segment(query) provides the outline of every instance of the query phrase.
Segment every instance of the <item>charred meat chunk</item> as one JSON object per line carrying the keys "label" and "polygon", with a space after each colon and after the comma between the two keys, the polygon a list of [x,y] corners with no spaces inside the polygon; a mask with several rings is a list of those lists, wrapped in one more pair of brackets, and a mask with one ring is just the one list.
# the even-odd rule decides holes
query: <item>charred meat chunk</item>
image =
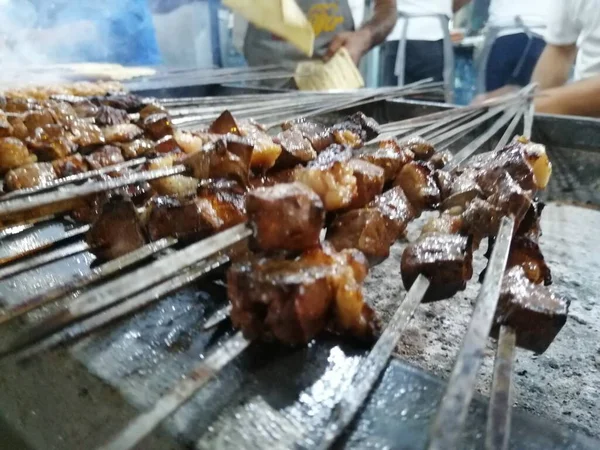
{"label": "charred meat chunk", "polygon": [[435,151],[433,145],[421,137],[415,137],[410,139],[399,142],[400,147],[411,152],[414,156],[415,160],[427,161],[434,155]]}
{"label": "charred meat chunk", "polygon": [[112,126],[127,123],[129,122],[129,117],[127,112],[123,109],[119,109],[104,105],[98,107],[95,116],[95,124],[101,127]]}
{"label": "charred meat chunk", "polygon": [[347,146],[356,149],[362,147],[364,141],[363,137],[364,133],[360,125],[351,121],[346,121],[334,125],[331,129],[333,134],[334,142],[340,145]]}
{"label": "charred meat chunk", "polygon": [[26,138],[26,143],[37,157],[39,161],[50,161],[56,159],[63,158],[75,152],[77,146],[66,133],[63,127],[59,125],[44,125],[46,126],[36,128],[32,136]]}
{"label": "charred meat chunk", "polygon": [[143,134],[143,130],[136,125],[130,123],[108,126],[101,129],[104,135],[105,141],[108,144],[122,143],[131,141],[139,137]]}
{"label": "charred meat chunk", "polygon": [[7,119],[10,124],[12,128],[11,136],[19,139],[24,140],[29,136],[29,132],[23,121],[22,115],[16,114],[8,114]]}
{"label": "charred meat chunk", "polygon": [[71,122],[69,128],[72,136],[71,138],[75,144],[81,147],[86,147],[100,145],[105,142],[105,138],[103,132],[98,126],[81,119],[76,119]]}
{"label": "charred meat chunk", "polygon": [[134,159],[141,156],[149,153],[153,151],[155,146],[153,141],[145,139],[137,139],[130,142],[118,144],[122,151],[122,155],[123,155],[125,159]]}
{"label": "charred meat chunk", "polygon": [[245,206],[247,190],[237,183],[225,180],[217,180],[209,184],[201,186],[198,190],[198,197],[207,200],[211,205],[219,219],[220,223],[214,231],[217,232],[231,227],[246,221],[246,206]]}
{"label": "charred meat chunk", "polygon": [[530,281],[535,284],[540,284],[549,285],[553,282],[550,269],[546,263],[538,243],[536,241],[524,236],[515,236],[512,240],[508,259],[507,263],[507,267],[519,266],[523,268],[525,274]]}
{"label": "charred meat chunk", "polygon": [[11,137],[0,138],[0,174],[3,174],[12,169],[35,162],[37,158],[31,154],[23,142],[18,139]]}
{"label": "charred meat chunk", "polygon": [[358,159],[350,159],[347,164],[352,170],[356,181],[357,189],[356,194],[348,208],[355,209],[360,208],[366,205],[382,192],[384,183],[384,170],[377,166],[366,161]]}
{"label": "charred meat chunk", "polygon": [[103,167],[110,166],[123,162],[124,160],[121,150],[118,147],[110,145],[106,145],[101,148],[84,157],[91,170],[99,169]]}
{"label": "charred meat chunk", "polygon": [[4,181],[4,189],[7,191],[29,188],[43,185],[56,179],[57,175],[51,163],[33,163],[10,170],[5,176]]}
{"label": "charred meat chunk", "polygon": [[[282,147],[279,143],[275,143],[273,139],[267,134],[265,130],[255,123],[250,122],[240,125],[240,131],[242,135],[250,140],[253,144],[253,150],[251,162],[251,168],[259,172],[263,172],[273,167],[280,156],[282,152]],[[288,144],[293,145],[293,143]]]}
{"label": "charred meat chunk", "polygon": [[139,112],[139,116],[142,120],[151,115],[156,114],[163,114],[161,113],[167,114],[168,112],[165,108],[158,104],[152,103],[150,103],[143,107]]}
{"label": "charred meat chunk", "polygon": [[303,164],[313,160],[317,157],[317,153],[313,148],[310,142],[304,137],[300,131],[291,129],[279,133],[273,140],[276,144],[280,145],[281,152],[275,164],[276,168],[281,169],[290,168],[299,164]]}
{"label": "charred meat chunk", "polygon": [[421,211],[428,209],[434,209],[439,205],[440,199],[440,192],[434,178],[432,168],[425,163],[415,161],[405,165],[400,172],[394,182],[394,186],[400,186],[410,202],[416,210],[419,215]]}
{"label": "charred meat chunk", "polygon": [[379,143],[378,149],[372,152],[365,152],[358,157],[384,169],[385,182],[393,181],[397,176],[402,168],[414,159],[414,154],[408,150],[404,150],[393,140],[387,140]]}
{"label": "charred meat chunk", "polygon": [[143,227],[135,207],[131,200],[120,197],[114,197],[104,204],[100,215],[94,223],[86,236],[86,240],[92,249],[95,255],[104,260],[108,260],[116,258],[141,247],[146,244],[146,239]]}
{"label": "charred meat chunk", "polygon": [[54,117],[48,109],[43,109],[27,112],[23,117],[23,124],[27,127],[30,136],[33,135],[37,128],[43,127],[47,125],[55,125],[56,122]]}
{"label": "charred meat chunk", "polygon": [[394,239],[404,236],[408,223],[416,217],[416,211],[409,201],[401,187],[397,186],[388,190],[382,194],[377,196],[368,206],[379,210],[388,222],[387,228],[391,230],[394,235]]}
{"label": "charred meat chunk", "polygon": [[112,93],[105,96],[98,96],[90,98],[92,102],[99,106],[109,106],[118,109],[124,110],[130,113],[135,113],[140,111],[145,105],[141,98],[133,94],[112,94]]}
{"label": "charred meat chunk", "polygon": [[504,215],[503,211],[497,206],[479,198],[476,198],[468,204],[467,208],[462,215],[462,219],[463,225],[462,230],[463,234],[473,235],[474,247],[478,248],[481,240],[485,237],[497,235],[501,220]]}
{"label": "charred meat chunk", "polygon": [[241,133],[237,123],[234,118],[230,111],[226,110],[221,113],[221,114],[210,126],[208,129],[208,133],[215,134],[233,134],[241,137]]}
{"label": "charred meat chunk", "polygon": [[293,252],[297,252],[320,245],[319,235],[324,225],[324,211],[323,204],[317,194],[301,183],[290,183],[286,184],[279,184],[272,187],[259,188],[249,192],[246,198],[246,210],[249,222],[254,232],[253,241],[253,246],[264,251],[288,250]]}
{"label": "charred meat chunk", "polygon": [[492,330],[492,336],[497,336],[501,325],[511,326],[516,332],[518,346],[532,351],[539,354],[544,352],[548,348],[567,320],[569,302],[561,298],[552,292],[546,287],[534,284],[529,280],[521,266],[510,268],[505,274],[502,284],[501,292],[495,316],[495,324]]}
{"label": "charred meat chunk", "polygon": [[444,150],[433,154],[427,161],[437,170],[444,168],[453,158],[453,154],[447,150]]}
{"label": "charred meat chunk", "polygon": [[157,140],[162,138],[168,135],[172,135],[174,131],[174,127],[169,115],[165,113],[159,113],[150,115],[141,120],[141,126],[144,130],[152,139]]}
{"label": "charred meat chunk", "polygon": [[167,135],[160,139],[153,145],[153,149],[155,154],[181,153],[183,153],[177,142],[173,136]]}
{"label": "charred meat chunk", "polygon": [[485,198],[484,192],[479,184],[478,177],[481,173],[472,169],[467,169],[456,178],[449,181],[450,187],[446,185],[448,174],[443,171],[436,171],[435,178],[445,191],[443,194],[443,201],[441,205],[441,210],[446,210],[454,208],[458,208],[465,209],[476,197]]}
{"label": "charred meat chunk", "polygon": [[457,235],[435,234],[427,234],[405,248],[401,262],[401,273],[404,285],[407,291],[421,273],[431,282],[424,301],[440,300],[451,297],[457,292],[465,289],[467,281],[471,279],[473,271],[472,266],[472,256],[471,243],[469,238]]}
{"label": "charred meat chunk", "polygon": [[421,236],[429,234],[460,234],[464,226],[462,216],[444,213],[436,217],[429,219],[421,229]]}
{"label": "charred meat chunk", "polygon": [[52,161],[52,165],[58,177],[62,178],[68,176],[86,172],[89,170],[88,165],[84,159],[80,154],[74,154],[74,155],[58,160]]}
{"label": "charred meat chunk", "polygon": [[369,141],[377,137],[380,133],[380,127],[376,120],[372,118],[367,116],[363,113],[359,111],[349,116],[348,120],[352,121],[358,125],[362,131],[361,138],[366,141]]}
{"label": "charred meat chunk", "polygon": [[299,120],[285,123],[281,126],[285,130],[295,130],[300,132],[304,138],[309,140],[314,150],[319,153],[334,143],[332,130],[320,124],[308,122],[304,119]]}
{"label": "charred meat chunk", "polygon": [[490,194],[487,198],[488,202],[501,210],[504,215],[513,215],[518,226],[532,204],[531,196],[531,192],[523,190],[518,183],[516,183],[508,173],[504,171],[500,172],[497,177],[493,170],[489,175],[496,180],[490,190]]}
{"label": "charred meat chunk", "polygon": [[[159,195],[181,197],[186,197],[195,195],[198,185],[198,180],[194,177],[182,175],[174,175],[149,181],[150,185]],[[177,163],[176,156],[172,153],[166,156],[150,160],[146,165],[147,170],[155,170],[172,167]]]}

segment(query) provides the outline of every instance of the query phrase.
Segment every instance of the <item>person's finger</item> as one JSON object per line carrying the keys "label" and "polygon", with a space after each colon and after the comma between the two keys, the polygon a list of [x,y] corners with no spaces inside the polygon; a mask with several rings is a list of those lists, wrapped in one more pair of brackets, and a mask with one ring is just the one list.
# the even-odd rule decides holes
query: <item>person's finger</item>
{"label": "person's finger", "polygon": [[340,48],[344,46],[346,39],[346,33],[342,33],[335,36],[330,43],[327,51],[324,57],[325,61],[329,60]]}

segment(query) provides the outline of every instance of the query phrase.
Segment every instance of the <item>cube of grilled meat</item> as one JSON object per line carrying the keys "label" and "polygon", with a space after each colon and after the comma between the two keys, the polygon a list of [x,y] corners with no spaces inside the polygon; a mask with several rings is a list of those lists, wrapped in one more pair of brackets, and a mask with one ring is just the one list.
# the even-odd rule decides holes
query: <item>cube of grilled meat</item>
{"label": "cube of grilled meat", "polygon": [[34,134],[37,128],[46,126],[47,125],[55,125],[56,123],[55,119],[51,112],[47,109],[38,110],[30,111],[24,114],[23,119],[23,124],[27,127],[30,137]]}
{"label": "cube of grilled meat", "polygon": [[124,160],[121,150],[117,147],[112,145],[104,145],[104,146],[90,154],[84,157],[91,170],[99,169],[103,167],[110,166],[123,162]]}
{"label": "cube of grilled meat", "polygon": [[142,120],[151,115],[155,114],[159,114],[163,113],[168,114],[168,110],[163,107],[159,104],[151,103],[145,106],[139,111],[139,115]]}
{"label": "cube of grilled meat", "polygon": [[26,143],[37,157],[39,161],[50,161],[56,159],[63,158],[75,152],[77,145],[71,139],[62,126],[58,125],[44,125],[46,126],[36,128],[32,136],[26,138]]}
{"label": "cube of grilled meat", "polygon": [[25,125],[23,120],[23,116],[19,114],[7,114],[7,119],[12,127],[12,132],[11,136],[19,139],[24,140],[29,136],[29,131]]}
{"label": "cube of grilled meat", "polygon": [[433,154],[428,160],[428,161],[435,169],[439,170],[445,167],[453,158],[453,154],[447,150],[444,150]]}
{"label": "cube of grilled meat", "polygon": [[7,191],[29,188],[43,185],[57,178],[57,176],[51,163],[33,163],[13,169],[6,173],[4,180],[4,189]]}
{"label": "cube of grilled meat", "polygon": [[165,113],[156,113],[148,116],[141,120],[141,126],[148,136],[155,140],[160,139],[168,135],[172,135],[174,131],[174,127],[169,115]]}
{"label": "cube of grilled meat", "polygon": [[512,240],[508,259],[507,263],[507,267],[519,266],[523,269],[525,274],[530,281],[535,284],[551,285],[552,281],[551,271],[546,262],[537,241],[528,237],[520,236],[515,236]]}
{"label": "cube of grilled meat", "polygon": [[26,165],[36,161],[35,155],[30,154],[29,150],[21,140],[11,137],[0,138],[0,174],[4,174],[11,169]]}
{"label": "cube of grilled meat", "polygon": [[295,260],[261,259],[233,265],[227,273],[228,294],[232,307],[231,317],[235,326],[241,328],[245,336],[250,339],[277,340],[285,344],[296,345],[307,343],[329,325],[336,330],[362,338],[372,337],[374,327],[373,322],[374,313],[363,300],[360,285],[356,278],[353,264],[348,264],[346,255],[337,257],[322,250],[315,249]]}
{"label": "cube of grilled meat", "polygon": [[100,145],[104,143],[105,139],[103,131],[98,126],[81,119],[75,119],[70,122],[69,129],[72,141],[80,147],[86,147]]}
{"label": "cube of grilled meat", "polygon": [[425,301],[439,300],[451,297],[457,292],[465,289],[467,281],[471,279],[473,271],[472,266],[472,252],[470,239],[459,235],[435,234],[427,234],[405,248],[401,262],[401,272],[404,285],[407,290],[412,286],[419,274],[423,274],[430,282]]}
{"label": "cube of grilled meat", "polygon": [[55,123],[65,126],[69,126],[73,120],[78,119],[76,112],[73,107],[69,104],[65,102],[59,102],[51,100],[43,102],[43,107],[48,110],[53,117],[54,117]]}
{"label": "cube of grilled meat", "polygon": [[93,224],[86,236],[86,240],[92,249],[94,254],[101,259],[106,260],[110,260],[123,255],[143,246],[147,242],[143,227],[134,204],[127,198],[115,196],[103,205],[101,214]]}
{"label": "cube of grilled meat", "polygon": [[228,110],[224,110],[220,115],[210,126],[207,131],[208,133],[217,134],[233,134],[241,136],[241,133],[238,125],[232,114]]}
{"label": "cube of grilled meat", "polygon": [[394,181],[394,186],[401,186],[406,196],[418,214],[427,209],[434,209],[440,204],[440,192],[433,176],[433,171],[431,167],[425,163],[418,161],[414,161],[404,166]]}
{"label": "cube of grilled meat", "polygon": [[117,144],[120,149],[121,149],[123,157],[128,160],[137,158],[150,153],[155,149],[155,145],[153,141],[146,139],[141,138],[130,142]]}
{"label": "cube of grilled meat", "polygon": [[295,252],[299,252],[312,247],[318,246],[320,242],[319,238],[321,230],[324,226],[324,210],[322,200],[311,189],[300,183],[287,183],[253,190],[249,192],[246,198],[246,207],[249,223],[253,230],[252,246],[265,251],[272,251],[285,250]]}
{"label": "cube of grilled meat", "polygon": [[253,149],[251,142],[244,138],[229,134],[221,137],[214,142],[210,142],[201,150],[188,155],[182,162],[191,170],[194,177],[198,179],[219,178],[233,179],[244,185],[248,184],[250,165]]}
{"label": "cube of grilled meat", "polygon": [[81,173],[87,172],[89,169],[88,165],[84,159],[80,154],[76,154],[64,158],[52,161],[52,165],[58,177],[60,178]]}
{"label": "cube of grilled meat", "polygon": [[278,169],[292,168],[299,164],[304,164],[313,160],[317,157],[317,153],[313,148],[309,140],[303,137],[302,133],[297,130],[290,129],[279,133],[272,140],[281,147],[281,152],[275,163],[275,167]]}
{"label": "cube of grilled meat", "polygon": [[501,220],[504,215],[503,210],[497,206],[485,200],[479,198],[475,198],[468,204],[467,208],[462,215],[462,223],[463,221],[462,233],[473,236],[473,244],[474,248],[478,248],[481,241],[484,237],[493,236],[497,235]]}
{"label": "cube of grilled meat", "polygon": [[224,180],[216,180],[208,184],[202,185],[198,190],[198,197],[209,201],[220,221],[220,222],[214,230],[216,232],[226,229],[238,224],[245,222],[247,218],[246,213],[246,202],[247,190],[235,182]]}
{"label": "cube of grilled meat", "polygon": [[513,215],[518,228],[518,226],[532,204],[531,192],[523,190],[517,182],[505,171],[499,169],[487,172],[485,179],[494,178],[494,184],[487,184],[487,182],[480,182],[486,194],[489,194],[487,201],[501,210],[504,215]]}
{"label": "cube of grilled meat", "polygon": [[397,231],[377,208],[367,207],[366,208],[354,209],[337,216],[327,229],[326,239],[339,251],[354,248],[360,250],[367,258],[371,265],[378,264],[388,257],[391,246],[397,238]]}
{"label": "cube of grilled meat", "polygon": [[[464,210],[476,197],[483,198],[486,196],[479,184],[478,178],[481,172],[473,169],[467,169],[455,178],[448,180],[447,177],[451,177],[447,172],[441,171],[436,171],[434,178],[436,179],[438,185],[442,185],[442,189],[444,189],[443,197],[443,201],[440,209],[444,211],[453,208],[460,208]],[[450,187],[445,183],[449,183]]]}
{"label": "cube of grilled meat", "polygon": [[330,281],[333,270],[332,265],[319,264],[315,265],[310,262],[283,260],[261,259],[233,265],[227,272],[228,297],[232,305],[231,318],[235,327],[240,328],[247,339],[275,340],[291,345],[298,345],[308,342],[325,329],[330,317],[330,312],[334,297],[334,288]]}
{"label": "cube of grilled meat", "polygon": [[96,125],[101,127],[112,126],[127,123],[129,122],[129,117],[127,112],[123,109],[119,109],[104,105],[100,105],[102,106],[97,107],[97,111],[94,116]]}
{"label": "cube of grilled meat", "polygon": [[5,112],[10,113],[25,113],[29,111],[37,110],[41,109],[41,108],[38,102],[32,99],[28,99],[15,97],[5,97],[5,105],[3,108]]}
{"label": "cube of grilled meat", "polygon": [[242,136],[248,138],[253,144],[253,149],[251,163],[251,168],[259,172],[263,172],[273,167],[280,156],[282,152],[282,148],[280,144],[275,142],[266,132],[261,126],[253,122],[248,122],[240,125],[239,129]]}
{"label": "cube of grilled meat", "polygon": [[364,142],[363,137],[363,132],[360,125],[350,121],[347,121],[333,125],[331,129],[333,134],[334,142],[337,144],[357,149],[363,146]]}
{"label": "cube of grilled meat", "polygon": [[504,277],[491,335],[496,337],[501,325],[511,326],[516,332],[518,346],[532,351],[539,354],[544,352],[548,348],[567,320],[569,302],[553,293],[548,288],[531,283],[526,276],[522,268],[518,266],[507,271]]}
{"label": "cube of grilled meat", "polygon": [[443,202],[451,195],[452,191],[452,186],[457,176],[447,171],[441,170],[435,170],[432,175],[440,192],[440,196],[442,203],[440,209],[444,210],[443,209]]}
{"label": "cube of grilled meat", "polygon": [[380,141],[378,149],[372,152],[364,152],[358,157],[384,169],[385,182],[393,181],[397,176],[403,167],[414,159],[414,154],[408,150],[405,150],[400,147],[396,141],[392,140]]}
{"label": "cube of grilled meat", "polygon": [[427,161],[434,155],[435,151],[433,145],[421,137],[415,137],[410,139],[401,141],[399,143],[400,147],[406,150],[408,150],[414,154],[414,159],[416,160]]}
{"label": "cube of grilled meat", "polygon": [[80,97],[81,100],[71,104],[78,118],[94,118],[98,115],[99,107],[93,104],[89,99]]}
{"label": "cube of grilled meat", "polygon": [[295,168],[276,171],[272,171],[267,174],[254,176],[250,178],[249,183],[249,187],[253,189],[261,187],[267,187],[282,183],[290,183],[294,182],[295,178]]}
{"label": "cube of grilled meat", "polygon": [[141,98],[133,94],[112,94],[112,93],[105,96],[96,96],[89,99],[98,106],[109,106],[118,109],[126,110],[129,113],[135,113],[140,111],[145,105]]}
{"label": "cube of grilled meat", "polygon": [[149,153],[156,155],[163,154],[176,153],[184,155],[183,150],[178,146],[177,142],[173,136],[167,135],[160,139],[153,145],[153,150]]}
{"label": "cube of grilled meat", "polygon": [[357,194],[357,183],[356,178],[353,174],[353,170],[346,162],[351,154],[343,150],[337,151],[328,149],[319,154],[318,158],[309,163],[307,167],[300,167],[296,169],[295,176],[296,180],[308,186],[320,196],[326,211],[333,211],[345,208],[349,206]]}
{"label": "cube of grilled meat", "polygon": [[285,130],[295,130],[300,132],[304,138],[309,140],[314,150],[319,153],[331,145],[334,141],[331,129],[319,124],[311,122],[307,122],[304,118],[298,120],[289,122],[285,122],[281,127]]}
{"label": "cube of grilled meat", "polygon": [[348,117],[349,120],[359,125],[362,132],[360,137],[365,141],[369,141],[377,137],[380,133],[380,127],[378,123],[372,118],[367,116],[363,113],[359,111],[355,113]]}
{"label": "cube of grilled meat", "polygon": [[384,183],[384,170],[377,166],[361,159],[350,159],[347,164],[351,168],[356,179],[357,190],[355,196],[349,206],[349,208],[354,209],[360,208],[366,205],[382,192]]}
{"label": "cube of grilled meat", "polygon": [[8,137],[12,136],[13,130],[13,126],[11,125],[5,112],[0,109],[0,138]]}
{"label": "cube of grilled meat", "polygon": [[[149,181],[150,184],[157,193],[164,196],[186,197],[195,195],[198,185],[198,178],[182,175],[174,175],[168,177],[160,178]],[[146,165],[146,170],[155,170],[172,167],[178,163],[175,154],[172,153],[163,157],[152,159]]]}
{"label": "cube of grilled meat", "polygon": [[70,217],[77,222],[89,224],[95,222],[102,212],[104,204],[112,197],[113,193],[102,192],[98,194],[86,197],[83,205],[72,210],[69,214]]}
{"label": "cube of grilled meat", "polygon": [[205,142],[201,137],[193,133],[187,131],[179,130],[175,130],[173,134],[173,138],[179,147],[187,154],[191,154],[201,150]]}
{"label": "cube of grilled meat", "polygon": [[544,203],[535,198],[521,222],[516,232],[516,236],[522,236],[537,241],[542,234],[540,222],[542,212],[545,207]]}
{"label": "cube of grilled meat", "polygon": [[375,198],[368,206],[379,210],[388,221],[387,227],[394,233],[396,239],[404,236],[408,223],[416,217],[417,212],[408,199],[401,187],[397,186],[390,189]]}
{"label": "cube of grilled meat", "polygon": [[111,144],[127,142],[131,141],[139,137],[143,134],[143,130],[136,125],[129,123],[115,125],[102,128],[102,131],[104,135],[105,141],[107,144]]}
{"label": "cube of grilled meat", "polygon": [[436,217],[430,218],[421,229],[421,236],[424,236],[428,234],[459,234],[463,230],[464,224],[464,218],[460,215],[455,215],[444,213]]}

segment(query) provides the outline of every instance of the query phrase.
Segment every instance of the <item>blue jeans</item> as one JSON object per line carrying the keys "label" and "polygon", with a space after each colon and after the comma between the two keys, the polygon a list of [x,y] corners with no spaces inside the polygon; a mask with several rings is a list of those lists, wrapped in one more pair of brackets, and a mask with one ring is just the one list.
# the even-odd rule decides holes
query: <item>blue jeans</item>
{"label": "blue jeans", "polygon": [[508,84],[523,86],[527,85],[530,81],[534,68],[545,46],[544,40],[538,37],[534,37],[530,40],[528,36],[524,33],[518,33],[500,37],[496,39],[491,48],[486,67],[485,86],[487,91],[491,91],[502,87]]}
{"label": "blue jeans", "polygon": [[[435,41],[407,40],[406,45],[404,83],[407,84],[431,77],[436,81],[443,81],[444,63],[444,55],[443,40]],[[398,82],[398,77],[394,74],[399,41],[389,41],[382,44],[380,52],[380,71],[379,78],[381,86],[395,86]]]}

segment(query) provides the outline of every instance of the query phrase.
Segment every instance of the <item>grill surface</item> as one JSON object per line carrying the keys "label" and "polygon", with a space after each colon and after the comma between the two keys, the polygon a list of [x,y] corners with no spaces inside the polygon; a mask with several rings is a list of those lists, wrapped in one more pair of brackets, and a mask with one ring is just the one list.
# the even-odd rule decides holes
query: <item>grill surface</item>
{"label": "grill surface", "polygon": [[[69,348],[44,355],[22,368],[9,361],[0,362],[0,413],[15,429],[26,435],[33,448],[84,449],[102,443],[139,410],[148,407],[179,377],[191,369],[207,348],[228,337],[228,326],[208,332],[201,330],[202,321],[222,304],[225,297],[223,287],[207,281],[200,286],[187,288],[127,320]],[[594,420],[599,415],[600,351],[597,341],[599,313],[593,309],[600,286],[600,276],[595,269],[595,248],[600,248],[600,211],[551,204],[544,210],[542,248],[553,271],[555,289],[572,300],[570,319],[547,353],[539,357],[518,350],[515,383],[516,412],[511,440],[511,449],[600,448],[599,442],[574,433],[569,428],[600,436]],[[178,433],[184,443],[193,443],[199,448],[285,448],[320,426],[366,351],[334,340],[321,340],[305,349],[292,351],[257,345],[228,368],[166,424],[171,432],[157,431],[142,444],[144,449],[181,448],[171,436]],[[423,448],[427,429],[443,389],[443,381],[399,360],[393,361],[346,441],[339,444],[348,448]],[[451,300],[421,305],[397,351],[401,358],[442,378],[449,374],[471,312],[478,285],[473,281],[466,292]],[[15,303],[33,293],[51,287],[75,273],[87,271],[93,256],[85,254],[0,282],[0,294],[7,303]],[[372,270],[365,287],[367,297],[385,320],[405,293],[399,279],[400,256],[404,245],[394,245],[391,258]],[[486,413],[480,398],[475,402],[463,448],[482,448]],[[490,384],[493,350],[489,345],[477,389],[484,394]],[[60,225],[51,225],[28,235],[25,244],[39,241],[42,235],[60,234]],[[558,182],[577,164],[553,156]],[[474,262],[478,271],[484,268],[483,248]],[[422,222],[411,223],[409,239],[414,237]],[[0,256],[18,249],[3,243]],[[590,192],[582,177],[576,176],[582,191]],[[566,426],[556,426],[547,420],[566,422]],[[555,190],[566,198],[573,191]]]}

